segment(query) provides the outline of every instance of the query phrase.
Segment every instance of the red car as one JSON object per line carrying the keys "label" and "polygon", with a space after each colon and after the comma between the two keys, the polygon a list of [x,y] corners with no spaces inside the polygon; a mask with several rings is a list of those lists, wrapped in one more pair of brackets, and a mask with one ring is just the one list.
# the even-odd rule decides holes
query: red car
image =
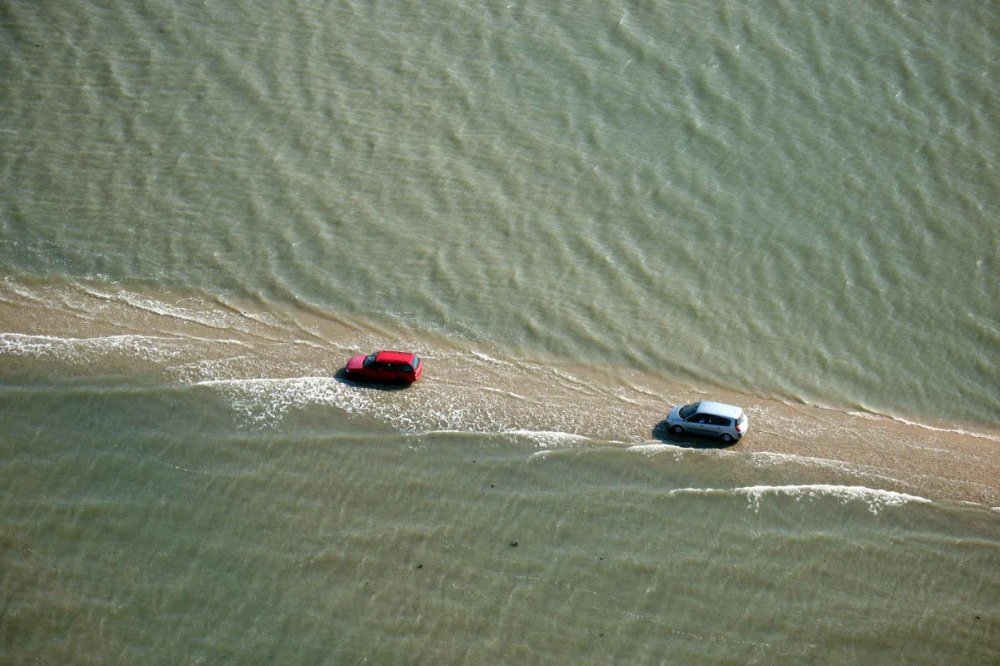
{"label": "red car", "polygon": [[354,356],[348,361],[345,371],[345,378],[354,381],[363,381],[383,383],[404,383],[409,384],[418,380],[423,372],[423,364],[417,355],[410,353],[383,350],[369,355],[360,354]]}

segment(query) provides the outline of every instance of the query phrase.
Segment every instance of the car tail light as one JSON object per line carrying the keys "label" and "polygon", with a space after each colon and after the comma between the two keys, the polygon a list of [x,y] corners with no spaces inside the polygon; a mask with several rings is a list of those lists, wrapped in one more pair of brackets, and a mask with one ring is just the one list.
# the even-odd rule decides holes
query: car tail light
{"label": "car tail light", "polygon": [[736,430],[741,433],[745,430],[745,425],[741,423],[737,423],[736,426]]}

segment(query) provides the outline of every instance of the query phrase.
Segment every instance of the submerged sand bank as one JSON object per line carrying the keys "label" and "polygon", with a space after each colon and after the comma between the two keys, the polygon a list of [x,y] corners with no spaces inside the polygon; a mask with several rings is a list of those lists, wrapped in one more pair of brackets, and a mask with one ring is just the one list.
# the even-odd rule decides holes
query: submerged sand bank
{"label": "submerged sand bank", "polygon": [[[976,428],[924,426],[867,413],[794,404],[706,387],[693,387],[664,376],[562,362],[520,358],[508,352],[407,331],[389,330],[371,324],[296,307],[226,302],[193,295],[147,294],[134,290],[82,285],[40,286],[0,283],[0,377],[14,382],[32,376],[48,378],[121,375],[184,385],[203,385],[225,393],[248,427],[259,427],[295,408],[320,405],[381,420],[391,427],[410,432],[441,430],[506,433],[529,431],[561,433],[601,443],[639,444],[651,442],[705,451],[706,455],[744,456],[752,466],[787,466],[808,482],[856,484],[942,500],[1000,507],[1000,431]],[[659,424],[671,405],[710,397],[742,405],[751,418],[751,433],[735,446],[723,449],[711,441],[669,436]],[[350,354],[382,347],[402,347],[422,353],[428,366],[424,380],[408,391],[369,391],[340,382],[335,375]]]}
{"label": "submerged sand bank", "polygon": [[735,448],[749,455],[769,455],[792,456],[790,463],[837,470],[848,477],[860,478],[863,485],[910,493],[937,500],[971,502],[991,507],[1000,507],[1000,441],[996,434],[950,431],[897,422],[887,418],[806,407],[781,406],[770,411],[766,419],[757,419],[758,429]]}

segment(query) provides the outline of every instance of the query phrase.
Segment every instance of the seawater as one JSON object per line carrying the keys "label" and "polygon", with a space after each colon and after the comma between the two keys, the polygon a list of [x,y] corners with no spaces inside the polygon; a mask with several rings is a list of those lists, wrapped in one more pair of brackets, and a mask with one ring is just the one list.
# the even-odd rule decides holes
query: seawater
{"label": "seawater", "polygon": [[[153,663],[991,663],[1000,655],[1000,559],[995,504],[958,503],[849,465],[750,451],[678,446],[658,435],[657,420],[675,402],[720,394],[747,403],[758,439],[830,435],[785,406],[815,405],[854,425],[867,450],[889,449],[881,417],[979,436],[994,448],[1000,423],[997,191],[997,8],[989,2],[837,4],[458,2],[12,2],[0,8],[0,428],[0,663]],[[428,364],[426,380],[406,391],[356,387],[335,377],[349,354],[389,345],[416,349]]]}

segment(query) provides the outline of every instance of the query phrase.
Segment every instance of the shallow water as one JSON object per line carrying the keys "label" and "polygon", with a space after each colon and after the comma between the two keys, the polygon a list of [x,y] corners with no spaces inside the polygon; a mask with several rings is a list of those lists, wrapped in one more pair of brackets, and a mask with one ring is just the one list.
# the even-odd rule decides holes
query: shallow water
{"label": "shallow water", "polygon": [[5,443],[4,543],[5,659],[75,662],[172,663],[183,661],[262,663],[565,663],[708,661],[712,663],[773,663],[776,659],[828,663],[873,659],[987,663],[995,653],[998,626],[996,517],[981,509],[942,505],[914,495],[843,484],[802,481],[809,475],[701,450],[547,438],[535,433],[484,434],[445,432],[403,434],[369,417],[310,407],[284,418],[277,430],[234,425],[229,399],[206,387],[175,389],[91,381],[6,390],[1,401],[14,426]]}
{"label": "shallow water", "polygon": [[[1000,428],[997,187],[997,8],[982,1],[927,5],[851,2],[832,7],[517,2],[473,7],[460,3],[182,3],[148,0],[128,3],[6,3],[0,14],[0,427],[0,662],[155,663],[696,663],[995,662],[1000,644],[996,462]],[[731,450],[665,436],[659,422],[671,405],[706,397],[741,403],[751,417],[751,435]],[[425,379],[407,391],[360,388],[336,377],[349,354],[384,347],[415,349],[428,363]]]}

